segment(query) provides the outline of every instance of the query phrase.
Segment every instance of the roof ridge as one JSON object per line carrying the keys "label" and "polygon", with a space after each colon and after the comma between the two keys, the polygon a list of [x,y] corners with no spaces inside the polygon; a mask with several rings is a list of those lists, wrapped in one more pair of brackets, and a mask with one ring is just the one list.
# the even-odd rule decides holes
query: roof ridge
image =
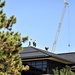
{"label": "roof ridge", "polygon": [[69,52],[67,53],[60,53],[56,55],[59,55],[70,54],[74,54],[75,52]]}
{"label": "roof ridge", "polygon": [[47,55],[47,56],[51,56],[46,52],[49,52],[42,49],[31,46],[30,47],[40,51],[41,52]]}

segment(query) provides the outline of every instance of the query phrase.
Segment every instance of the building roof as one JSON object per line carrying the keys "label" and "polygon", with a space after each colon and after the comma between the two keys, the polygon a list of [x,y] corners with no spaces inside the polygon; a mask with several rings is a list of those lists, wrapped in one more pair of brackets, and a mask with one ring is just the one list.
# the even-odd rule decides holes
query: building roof
{"label": "building roof", "polygon": [[75,62],[75,52],[71,52],[67,53],[65,53],[57,54],[61,57],[63,57],[71,61]]}
{"label": "building roof", "polygon": [[31,46],[27,47],[24,47],[22,52],[20,53],[20,57],[23,59],[28,59],[41,58],[48,58],[48,56],[50,60],[54,60],[58,61],[62,60],[62,63],[64,61],[68,62],[75,63],[75,61],[65,58],[65,56],[62,56],[65,54],[55,54],[48,51],[44,50]]}
{"label": "building roof", "polygon": [[49,52],[35,47],[30,46],[28,47],[24,47],[22,52],[19,54],[21,54],[21,58],[29,58],[42,57],[53,56],[55,54],[51,53],[49,55]]}

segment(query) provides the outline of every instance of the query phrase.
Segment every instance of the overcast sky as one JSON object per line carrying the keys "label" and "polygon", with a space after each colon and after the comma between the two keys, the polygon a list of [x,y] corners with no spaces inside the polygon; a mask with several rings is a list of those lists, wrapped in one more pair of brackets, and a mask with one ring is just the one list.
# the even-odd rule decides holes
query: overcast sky
{"label": "overcast sky", "polygon": [[[52,49],[53,44],[54,40],[57,30],[61,17],[62,9],[63,11],[64,5],[63,0],[7,0],[6,5],[4,8],[4,10],[6,13],[8,17],[9,17],[14,14],[17,19],[17,23],[13,26],[13,30],[16,32],[18,31],[23,36],[29,36],[29,39],[36,40],[37,44],[37,48],[45,49],[44,48],[47,44],[49,47],[49,51],[53,50]],[[75,0],[67,0],[68,4],[69,2],[69,6],[67,6],[67,7],[64,18],[60,32],[57,42],[55,50],[55,53],[59,53],[63,52],[61,53],[68,52],[74,52],[75,50]],[[26,42],[26,43],[22,45],[24,46],[28,46],[28,42]],[[68,43],[70,43],[70,47],[68,47]]]}

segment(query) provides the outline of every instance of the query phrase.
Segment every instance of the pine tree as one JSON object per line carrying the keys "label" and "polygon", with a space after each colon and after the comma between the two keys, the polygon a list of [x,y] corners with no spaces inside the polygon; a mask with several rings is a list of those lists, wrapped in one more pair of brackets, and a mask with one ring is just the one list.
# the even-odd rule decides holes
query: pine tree
{"label": "pine tree", "polygon": [[71,69],[71,67],[66,65],[65,67],[59,70],[57,69],[59,68],[53,69],[53,74],[56,75],[75,75],[75,74]]}
{"label": "pine tree", "polygon": [[[22,62],[19,54],[22,50],[22,42],[24,42],[29,38],[27,37],[21,38],[21,33],[20,35],[17,31],[16,34],[13,30],[12,32],[12,27],[16,22],[16,18],[13,14],[10,18],[7,18],[6,14],[3,12],[3,8],[5,5],[6,1],[5,0],[3,1],[0,0],[0,75],[21,75],[21,71],[24,69],[24,65],[23,67]],[[3,31],[3,29],[6,29],[6,31]]]}

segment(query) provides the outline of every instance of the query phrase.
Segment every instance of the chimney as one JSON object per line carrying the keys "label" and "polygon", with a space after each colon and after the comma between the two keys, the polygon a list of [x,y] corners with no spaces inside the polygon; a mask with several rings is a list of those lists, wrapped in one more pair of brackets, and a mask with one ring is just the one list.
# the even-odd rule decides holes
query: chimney
{"label": "chimney", "polygon": [[49,47],[47,46],[46,45],[45,50],[48,51]]}

